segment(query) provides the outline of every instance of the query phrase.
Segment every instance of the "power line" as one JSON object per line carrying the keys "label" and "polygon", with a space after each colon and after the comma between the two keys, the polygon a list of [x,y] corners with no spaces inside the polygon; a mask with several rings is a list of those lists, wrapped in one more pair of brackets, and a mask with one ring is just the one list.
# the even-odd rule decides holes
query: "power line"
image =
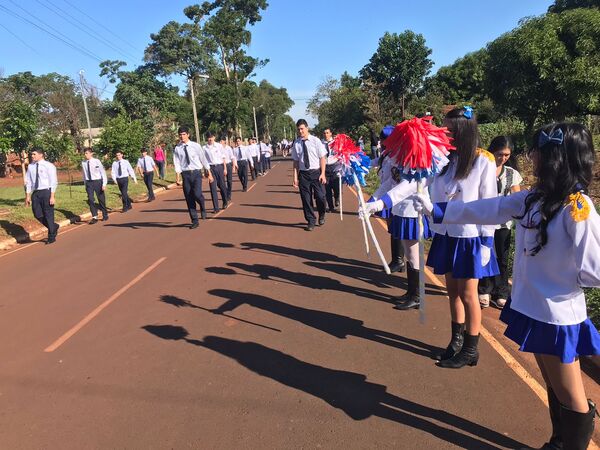
{"label": "power line", "polygon": [[139,51],[139,49],[129,42],[116,34],[99,22],[93,17],[89,15],[74,4],[68,0],[62,0],[67,4],[74,9],[78,11],[78,12],[86,17],[97,25],[116,38],[130,46],[133,50]]}
{"label": "power line", "polygon": [[43,3],[41,0],[36,0],[39,4],[52,12],[56,15],[77,28],[87,34],[91,34],[96,39],[100,42],[118,52],[123,56],[128,57],[135,58],[135,56],[130,53],[124,51],[120,48],[108,40],[104,38],[94,31],[85,27],[78,23],[76,18],[68,12],[55,5],[53,5],[47,0],[46,1],[48,4]]}
{"label": "power line", "polygon": [[5,30],[24,45],[34,52],[39,55],[41,55],[38,51],[38,50],[31,46],[8,28],[4,25],[0,23],[0,27],[4,28]]}
{"label": "power line", "polygon": [[[89,57],[98,61],[98,62],[102,62],[102,59],[85,48],[77,45],[72,42],[67,38],[66,39],[60,36],[63,34],[59,32],[55,33],[32,21],[16,12],[11,10],[4,5],[0,5],[0,9],[12,16],[22,20],[23,21],[30,24],[44,32],[59,40],[70,47],[79,52]],[[51,29],[53,27],[48,27]],[[28,15],[27,11],[25,11]]]}

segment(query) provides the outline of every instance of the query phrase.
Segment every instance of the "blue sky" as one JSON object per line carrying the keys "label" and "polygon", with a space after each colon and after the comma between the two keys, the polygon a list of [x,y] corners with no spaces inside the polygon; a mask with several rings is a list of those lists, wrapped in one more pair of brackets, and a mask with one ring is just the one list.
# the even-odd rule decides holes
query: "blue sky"
{"label": "blue sky", "polygon": [[[401,32],[408,29],[424,35],[428,46],[433,50],[434,71],[468,52],[476,50],[503,33],[515,27],[523,17],[545,13],[552,0],[454,1],[432,0],[428,2],[369,0],[304,0],[300,2],[289,0],[269,0],[270,6],[263,15],[263,20],[253,27],[253,39],[249,53],[254,56],[269,59],[270,63],[258,72],[256,81],[265,78],[275,85],[285,87],[296,103],[290,113],[295,119],[305,116],[306,100],[312,96],[317,85],[328,75],[337,77],[345,70],[354,75],[368,62],[384,32]],[[40,20],[62,39],[70,40],[101,59],[123,59],[132,68],[142,63],[143,51],[149,42],[149,34],[157,31],[170,20],[185,21],[182,11],[184,7],[194,3],[190,0],[95,0],[0,0],[0,70],[5,76],[27,70],[37,74],[56,72],[74,77],[83,69],[89,82],[98,86],[109,98],[115,87],[99,77],[98,62],[7,12],[6,8],[36,23]]]}

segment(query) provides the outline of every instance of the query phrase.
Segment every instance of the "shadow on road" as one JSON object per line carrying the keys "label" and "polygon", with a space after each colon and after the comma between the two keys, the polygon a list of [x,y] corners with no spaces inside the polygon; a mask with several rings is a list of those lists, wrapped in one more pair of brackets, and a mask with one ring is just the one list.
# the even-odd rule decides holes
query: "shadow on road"
{"label": "shadow on road", "polygon": [[[443,441],[465,448],[494,449],[499,447],[518,448],[524,445],[486,427],[445,411],[428,407],[388,393],[386,386],[369,382],[364,374],[327,368],[306,362],[284,353],[257,343],[240,341],[214,336],[206,336],[202,340],[190,339],[188,331],[184,327],[169,325],[146,325],[141,328],[162,339],[171,340],[180,340],[193,345],[213,351],[234,360],[247,369],[261,376],[270,378],[284,385],[321,399],[334,408],[338,409],[354,420],[363,420],[374,416],[396,422],[432,435]],[[439,425],[434,422],[440,422],[445,425]]]}
{"label": "shadow on road", "polygon": [[298,210],[302,210],[302,208],[300,207],[289,206],[285,205],[265,204],[251,204],[243,203],[245,204],[240,204],[240,206],[253,207],[267,208],[276,209],[283,209]]}
{"label": "shadow on road", "polygon": [[140,212],[149,213],[157,213],[161,212],[174,213],[183,213],[188,214],[188,210],[186,209],[165,208],[163,209],[159,209],[143,210]]}
{"label": "shadow on road", "polygon": [[[7,235],[12,237],[21,239],[25,236],[27,236],[27,232],[24,227],[18,224],[5,220],[0,220],[0,227],[5,231]],[[20,241],[23,243],[33,242],[28,238]]]}
{"label": "shadow on road", "polygon": [[210,310],[216,314],[226,314],[245,304],[300,323],[323,332],[339,339],[345,339],[349,336],[353,336],[374,342],[386,345],[422,356],[429,357],[443,349],[412,339],[381,330],[365,327],[363,321],[333,313],[296,306],[265,296],[221,289],[214,289],[207,292],[211,295],[227,299],[220,307]]}
{"label": "shadow on road", "polygon": [[288,228],[302,228],[306,227],[306,223],[291,223],[275,222],[257,218],[245,217],[216,217],[215,220],[224,221],[229,221],[247,224],[282,227]]}
{"label": "shadow on road", "polygon": [[189,228],[189,224],[171,224],[171,222],[131,222],[127,223],[114,224],[114,223],[103,225],[107,227],[130,228],[134,229],[145,228]]}

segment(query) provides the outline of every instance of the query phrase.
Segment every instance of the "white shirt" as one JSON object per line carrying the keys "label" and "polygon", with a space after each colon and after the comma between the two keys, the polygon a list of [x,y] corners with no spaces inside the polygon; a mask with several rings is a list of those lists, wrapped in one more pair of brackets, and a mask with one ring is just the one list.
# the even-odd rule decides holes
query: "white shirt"
{"label": "white shirt", "polygon": [[[126,178],[130,176],[137,181],[135,173],[130,163],[127,159],[123,158],[124,159],[114,161],[111,168],[111,177],[115,183],[118,178]],[[119,175],[119,163],[121,163],[121,175]]]}
{"label": "white shirt", "polygon": [[327,152],[321,140],[312,135],[309,135],[305,142],[307,147],[309,159],[309,167],[305,166],[303,150],[303,138],[298,138],[293,142],[291,155],[293,160],[298,162],[299,171],[320,169],[320,158],[327,156]]}
{"label": "white shirt", "polygon": [[258,158],[260,161],[260,149],[258,144],[250,144],[248,147],[251,155],[254,157]]}
{"label": "white shirt", "polygon": [[[479,151],[469,175],[465,179],[455,180],[454,175],[457,166],[451,161],[450,166],[444,175],[439,175],[432,179],[426,179],[425,184],[429,186],[429,193],[433,203],[459,201],[468,202],[488,198],[497,197],[497,190],[495,173],[496,169],[495,160],[488,151]],[[430,224],[430,228],[436,233],[443,235],[447,234],[453,237],[493,237],[498,226],[494,225],[483,225],[472,223],[449,224]],[[380,198],[388,208],[403,200],[414,191],[414,187],[406,180],[402,181]]]}
{"label": "white shirt", "polygon": [[324,140],[322,141],[327,153],[327,157],[326,164],[329,165],[333,165],[338,163],[338,159],[335,155],[333,149],[329,147],[334,141],[332,140],[328,142]]}
{"label": "white shirt", "polygon": [[102,180],[102,185],[106,186],[108,181],[106,173],[104,168],[101,162],[96,158],[92,158],[84,161],[82,163],[83,178],[85,182],[92,180]]}
{"label": "white shirt", "polygon": [[235,161],[235,156],[232,149],[229,145],[221,145],[222,153],[224,159],[227,164],[236,162]]}
{"label": "white shirt", "polygon": [[[137,166],[138,167],[143,171],[141,172],[152,172],[154,168],[156,165],[152,157],[148,156],[144,156],[146,157],[141,157],[138,159]],[[146,167],[144,167],[144,160],[146,164]]]}
{"label": "white shirt", "polygon": [[204,145],[202,148],[204,152],[206,158],[210,165],[218,165],[224,163],[224,158],[221,144],[216,142],[211,145]]}
{"label": "white shirt", "polygon": [[[58,184],[57,173],[56,167],[51,163],[43,159],[35,163],[29,164],[26,174],[26,192],[29,194],[37,190],[51,189],[51,192],[56,192]],[[38,180],[37,187],[36,186],[36,176]]]}
{"label": "white shirt", "polygon": [[[193,141],[189,141],[186,143],[180,142],[175,148],[173,152],[173,158],[175,170],[178,174],[184,171],[210,169],[210,166],[205,156],[205,153],[200,145]],[[185,151],[186,149],[189,157],[189,164],[188,164]]]}
{"label": "white shirt", "polygon": [[239,146],[234,149],[234,155],[237,161],[248,161],[251,167],[253,167],[253,163],[252,156],[250,152],[249,146]]}
{"label": "white shirt", "polygon": [[[536,320],[557,325],[570,325],[582,323],[587,317],[585,298],[581,287],[600,287],[600,217],[588,196],[581,196],[590,208],[588,219],[576,221],[572,216],[573,207],[568,202],[549,223],[547,228],[548,242],[537,254],[532,255],[531,251],[537,244],[538,228],[526,228],[539,222],[538,204],[522,219],[517,219],[516,230],[511,308]],[[516,216],[522,215],[525,209],[525,201],[529,191],[520,191],[509,196],[471,202],[452,201],[447,204],[443,218],[443,223],[456,223],[501,224]]]}
{"label": "white shirt", "polygon": [[[498,195],[504,196],[511,195],[511,189],[516,186],[519,186],[523,181],[523,179],[519,172],[513,168],[504,165],[499,176],[497,177],[497,181]],[[501,225],[501,228],[512,228],[512,219],[506,223]]]}
{"label": "white shirt", "polygon": [[270,145],[269,145],[265,143],[260,143],[260,148],[261,154],[265,156],[265,157],[269,157],[271,150]]}

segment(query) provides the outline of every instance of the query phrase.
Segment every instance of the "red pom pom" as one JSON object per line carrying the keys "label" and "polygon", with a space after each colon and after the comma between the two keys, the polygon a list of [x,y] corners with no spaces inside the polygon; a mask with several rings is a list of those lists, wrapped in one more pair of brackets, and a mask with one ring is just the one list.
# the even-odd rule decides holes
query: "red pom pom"
{"label": "red pom pom", "polygon": [[339,134],[335,136],[334,140],[330,146],[335,152],[335,154],[340,162],[346,166],[350,166],[350,156],[361,152],[360,147],[355,144],[353,139],[348,136],[344,134]]}

